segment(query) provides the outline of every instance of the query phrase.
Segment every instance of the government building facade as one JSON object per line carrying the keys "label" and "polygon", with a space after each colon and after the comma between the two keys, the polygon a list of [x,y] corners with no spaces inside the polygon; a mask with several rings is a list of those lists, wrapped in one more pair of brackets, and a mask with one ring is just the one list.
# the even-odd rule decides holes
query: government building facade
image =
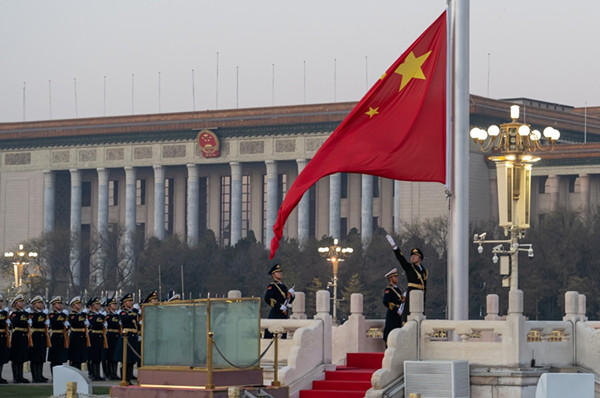
{"label": "government building facade", "polygon": [[[92,256],[80,252],[86,241],[100,240],[116,227],[124,230],[125,250],[133,258],[134,240],[161,239],[176,234],[194,246],[207,230],[212,230],[220,245],[234,245],[251,231],[267,248],[273,235],[272,228],[282,199],[298,174],[356,103],[324,104],[45,121],[0,124],[0,248],[4,251],[14,250],[17,245],[59,228],[68,228],[74,238],[70,255],[73,283],[78,286],[97,286],[103,280],[90,263],[101,257],[102,248]],[[311,237],[331,236],[342,239],[353,227],[358,230],[365,245],[369,243],[374,229],[379,227],[399,233],[405,225],[448,215],[447,187],[438,183],[402,182],[365,175],[341,173],[324,178],[309,190],[289,218],[283,236],[295,239],[301,244]],[[548,212],[564,208],[584,211],[597,208],[600,199],[600,108],[583,109],[524,99],[500,101],[471,95],[471,125],[482,127],[509,121],[509,105],[521,104],[522,120],[538,128],[550,125],[562,133],[555,151],[541,154],[542,160],[533,167],[531,202],[532,223],[538,222]],[[470,222],[497,219],[496,173],[493,163],[473,144],[470,150]]]}

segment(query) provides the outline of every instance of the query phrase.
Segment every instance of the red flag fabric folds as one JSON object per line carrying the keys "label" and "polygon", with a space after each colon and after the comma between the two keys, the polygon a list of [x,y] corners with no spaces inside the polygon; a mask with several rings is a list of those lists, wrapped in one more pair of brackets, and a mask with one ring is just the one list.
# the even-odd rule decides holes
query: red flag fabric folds
{"label": "red flag fabric folds", "polygon": [[307,190],[322,177],[339,172],[368,174],[392,179],[410,181],[432,181],[444,183],[446,175],[446,11],[402,54],[402,55],[376,83],[323,144],[292,184],[279,210],[271,243],[270,259],[275,255],[287,218]]}

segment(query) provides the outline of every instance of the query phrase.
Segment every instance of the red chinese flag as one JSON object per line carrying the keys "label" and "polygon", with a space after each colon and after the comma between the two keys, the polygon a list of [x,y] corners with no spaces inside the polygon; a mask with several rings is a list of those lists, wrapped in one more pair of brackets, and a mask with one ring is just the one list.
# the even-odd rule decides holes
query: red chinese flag
{"label": "red chinese flag", "polygon": [[399,58],[369,91],[324,143],[296,179],[287,194],[279,210],[271,243],[270,259],[274,256],[282,236],[282,230],[289,215],[307,190],[322,177],[339,172],[368,174],[397,180],[445,182],[446,172],[446,12],[444,12]]}

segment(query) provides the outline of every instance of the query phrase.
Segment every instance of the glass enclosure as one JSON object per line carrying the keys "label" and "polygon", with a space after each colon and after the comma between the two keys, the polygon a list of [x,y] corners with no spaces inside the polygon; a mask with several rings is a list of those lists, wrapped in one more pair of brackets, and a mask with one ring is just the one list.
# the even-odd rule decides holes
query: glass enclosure
{"label": "glass enclosure", "polygon": [[212,352],[213,368],[223,368],[257,366],[260,354],[260,298],[248,298],[246,299],[207,299],[143,305],[143,314],[142,367],[207,367],[208,342],[207,335],[209,330],[213,332],[214,343]]}

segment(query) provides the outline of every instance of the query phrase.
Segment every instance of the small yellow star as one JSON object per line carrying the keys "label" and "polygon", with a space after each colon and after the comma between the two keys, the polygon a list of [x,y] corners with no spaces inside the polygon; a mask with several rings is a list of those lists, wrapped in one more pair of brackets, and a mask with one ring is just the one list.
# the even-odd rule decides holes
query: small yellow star
{"label": "small yellow star", "polygon": [[364,113],[370,116],[371,119],[374,115],[379,114],[378,109],[380,107],[375,108],[369,107],[369,111],[368,111]]}
{"label": "small yellow star", "polygon": [[402,81],[399,90],[400,92],[413,78],[425,80],[426,78],[421,68],[423,64],[431,53],[431,50],[425,54],[417,58],[412,51],[405,59],[403,63],[399,65],[395,72],[396,73],[402,75]]}

